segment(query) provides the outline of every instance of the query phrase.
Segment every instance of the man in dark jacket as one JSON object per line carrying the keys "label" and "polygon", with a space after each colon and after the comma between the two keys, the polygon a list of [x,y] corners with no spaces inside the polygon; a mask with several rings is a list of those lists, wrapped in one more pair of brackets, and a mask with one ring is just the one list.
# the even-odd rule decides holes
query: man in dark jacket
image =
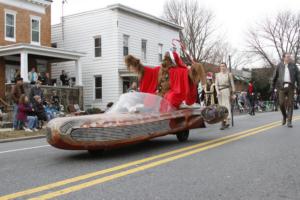
{"label": "man in dark jacket", "polygon": [[30,98],[30,103],[33,104],[34,102],[34,97],[36,96],[40,96],[43,103],[45,101],[43,91],[41,87],[41,81],[39,80],[37,80],[35,86],[32,87],[30,91],[29,100]]}
{"label": "man in dark jacket", "polygon": [[60,80],[61,80],[63,86],[65,86],[69,85],[69,80],[67,75],[65,71],[63,69],[62,72],[60,76]]}
{"label": "man in dark jacket", "polygon": [[34,96],[33,108],[36,115],[38,119],[38,128],[42,128],[43,124],[43,122],[47,121],[47,117],[44,107],[43,103],[40,96]]}
{"label": "man in dark jacket", "polygon": [[17,118],[16,118],[18,111],[18,106],[19,100],[22,94],[25,94],[25,91],[23,83],[23,78],[19,77],[17,77],[16,80],[16,85],[12,87],[11,95],[13,102],[13,129],[17,129],[18,124],[17,123]]}
{"label": "man in dark jacket", "polygon": [[283,56],[283,62],[279,63],[275,69],[272,80],[272,90],[276,87],[278,88],[279,92],[279,104],[282,115],[283,116],[282,125],[285,125],[287,120],[287,126],[291,128],[292,128],[293,103],[293,99],[295,87],[296,83],[297,85],[297,90],[299,93],[300,83],[299,70],[297,66],[293,63],[292,62],[291,55],[288,53],[284,53]]}

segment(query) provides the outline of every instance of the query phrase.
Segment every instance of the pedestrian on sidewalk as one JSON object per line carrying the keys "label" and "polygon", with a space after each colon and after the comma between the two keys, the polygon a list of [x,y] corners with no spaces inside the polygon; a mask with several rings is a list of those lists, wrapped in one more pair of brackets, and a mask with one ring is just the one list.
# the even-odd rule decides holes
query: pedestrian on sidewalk
{"label": "pedestrian on sidewalk", "polygon": [[282,121],[282,125],[285,125],[287,121],[287,127],[292,128],[293,105],[293,101],[295,86],[296,83],[297,85],[297,91],[299,94],[300,83],[299,70],[295,63],[292,62],[291,54],[289,53],[284,53],[282,62],[279,63],[276,67],[273,76],[271,89],[272,91],[276,88],[274,87],[278,88],[279,94],[279,103],[280,109],[282,113],[283,118]]}
{"label": "pedestrian on sidewalk", "polygon": [[221,129],[222,130],[223,130],[229,127],[229,122],[227,122],[231,119],[232,121],[231,105],[231,101],[233,97],[233,95],[232,95],[235,91],[235,87],[233,77],[233,75],[228,71],[226,63],[221,63],[220,66],[220,73],[217,73],[216,76],[215,85],[218,98],[218,101],[219,105],[224,106],[228,109],[229,115],[223,122],[222,120]]}
{"label": "pedestrian on sidewalk", "polygon": [[255,98],[256,100],[255,95],[255,87],[252,80],[251,80],[248,85],[247,95],[249,100],[250,105],[250,109],[249,114],[253,116],[255,115]]}
{"label": "pedestrian on sidewalk", "polygon": [[19,77],[17,77],[16,80],[16,85],[12,87],[11,95],[13,102],[13,130],[18,128],[17,119],[18,108],[19,100],[21,96],[21,95],[25,94],[25,91],[23,82],[23,78]]}

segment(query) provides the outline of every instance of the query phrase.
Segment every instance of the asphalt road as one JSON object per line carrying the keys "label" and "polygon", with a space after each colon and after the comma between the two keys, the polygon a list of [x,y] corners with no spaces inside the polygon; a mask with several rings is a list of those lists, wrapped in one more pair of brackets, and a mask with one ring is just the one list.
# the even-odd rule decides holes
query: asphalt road
{"label": "asphalt road", "polygon": [[233,128],[221,132],[217,124],[204,129],[199,129],[192,131],[188,142],[182,143],[177,142],[176,137],[171,135],[153,140],[145,143],[107,152],[100,156],[92,156],[84,151],[69,151],[59,150],[49,146],[44,139],[4,143],[0,144],[0,199],[49,199],[128,200],[156,200],[181,200],[185,199],[224,200],[276,200],[285,199],[300,200],[300,194],[300,112],[296,111],[294,115],[299,117],[299,119],[294,121],[294,128],[291,129],[280,125],[281,117],[279,113],[268,113],[258,114],[254,117],[246,115],[237,117]]}

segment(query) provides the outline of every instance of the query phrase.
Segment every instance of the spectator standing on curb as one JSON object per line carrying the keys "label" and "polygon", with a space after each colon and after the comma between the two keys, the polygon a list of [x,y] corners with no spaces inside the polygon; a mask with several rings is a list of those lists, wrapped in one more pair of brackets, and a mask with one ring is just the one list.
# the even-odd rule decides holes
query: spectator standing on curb
{"label": "spectator standing on curb", "polygon": [[255,115],[255,87],[253,83],[253,81],[250,81],[248,85],[247,96],[248,96],[250,105],[249,114],[253,116]]}
{"label": "spectator standing on curb", "polygon": [[13,130],[18,128],[17,125],[17,120],[18,106],[21,95],[24,95],[25,93],[24,85],[23,82],[23,78],[19,77],[17,77],[16,80],[16,84],[12,89],[11,94],[13,102]]}

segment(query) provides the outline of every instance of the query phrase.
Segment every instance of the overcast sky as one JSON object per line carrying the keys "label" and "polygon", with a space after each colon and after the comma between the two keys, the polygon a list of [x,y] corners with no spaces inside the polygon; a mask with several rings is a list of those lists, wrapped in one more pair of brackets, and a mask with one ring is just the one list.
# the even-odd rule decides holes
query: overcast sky
{"label": "overcast sky", "polygon": [[[232,46],[241,50],[245,47],[245,43],[246,37],[245,33],[249,26],[253,25],[256,22],[268,16],[272,16],[277,12],[281,10],[291,10],[300,12],[300,0],[198,0],[199,4],[204,7],[213,11],[216,17],[216,23],[221,27],[220,29],[227,37]],[[153,15],[160,17],[162,16],[164,0],[152,0],[148,1],[142,0],[68,0],[64,7],[64,14],[68,15],[81,12],[105,7],[111,4],[120,3]],[[53,0],[52,9],[52,24],[59,23],[62,13],[62,0]]]}

